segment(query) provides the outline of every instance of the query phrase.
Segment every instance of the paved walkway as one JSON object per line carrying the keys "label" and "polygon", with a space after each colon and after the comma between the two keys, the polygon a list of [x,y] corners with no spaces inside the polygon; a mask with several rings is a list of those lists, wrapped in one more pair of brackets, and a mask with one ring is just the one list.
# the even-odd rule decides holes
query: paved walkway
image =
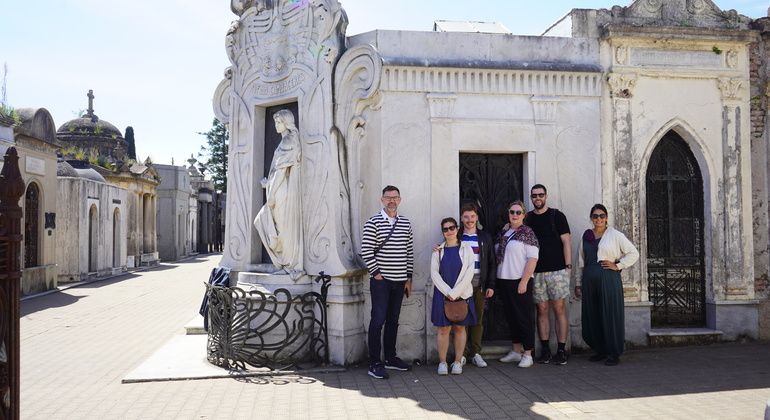
{"label": "paved walkway", "polygon": [[760,419],[770,395],[770,343],[754,343],[637,351],[628,353],[619,366],[612,368],[589,363],[586,356],[574,356],[567,366],[538,366],[526,370],[494,362],[486,369],[468,367],[462,376],[437,377],[434,366],[417,367],[413,372],[393,374],[389,381],[369,379],[363,367],[353,367],[343,373],[122,384],[122,379],[171,339],[183,333],[182,328],[196,313],[208,274],[219,260],[219,255],[199,258],[27,300],[22,303],[22,419],[158,419],[391,418],[413,419],[430,418],[702,418]]}

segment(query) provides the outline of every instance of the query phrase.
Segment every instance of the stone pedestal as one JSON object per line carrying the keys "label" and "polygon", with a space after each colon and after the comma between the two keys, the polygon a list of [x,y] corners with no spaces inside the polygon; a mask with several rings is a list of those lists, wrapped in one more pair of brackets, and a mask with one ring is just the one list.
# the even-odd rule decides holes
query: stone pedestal
{"label": "stone pedestal", "polygon": [[753,339],[759,339],[759,302],[755,300],[733,301],[725,301],[720,300],[706,303],[706,318],[707,328],[716,329],[724,332],[723,339],[728,340],[735,340],[742,337],[747,337]]}
{"label": "stone pedestal", "polygon": [[648,333],[651,329],[651,313],[652,303],[648,301],[641,302],[625,302],[625,341],[635,346],[648,346]]}

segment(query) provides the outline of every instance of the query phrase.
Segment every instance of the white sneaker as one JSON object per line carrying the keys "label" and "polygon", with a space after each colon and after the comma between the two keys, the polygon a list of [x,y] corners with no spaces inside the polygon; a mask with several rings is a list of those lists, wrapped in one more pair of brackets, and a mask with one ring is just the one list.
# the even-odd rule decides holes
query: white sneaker
{"label": "white sneaker", "polygon": [[498,360],[501,362],[505,363],[516,362],[520,362],[522,359],[522,354],[514,351],[513,350]]}
{"label": "white sneaker", "polygon": [[[479,355],[478,353],[473,356],[471,360],[474,365],[480,368],[484,368],[488,366],[480,354]],[[464,362],[464,357],[463,360]]]}
{"label": "white sneaker", "polygon": [[451,373],[451,374],[455,375],[459,375],[462,374],[462,364],[456,362],[452,364]]}
{"label": "white sneaker", "polygon": [[463,356],[461,360],[461,364],[462,366],[466,365],[466,363],[467,361],[465,356]]}
{"label": "white sneaker", "polygon": [[437,370],[438,375],[447,375],[448,373],[448,367],[447,363],[443,362],[440,362],[438,366],[438,372]]}
{"label": "white sneaker", "polygon": [[523,355],[518,365],[518,367],[523,368],[527,368],[532,366],[533,364],[533,359],[531,355]]}

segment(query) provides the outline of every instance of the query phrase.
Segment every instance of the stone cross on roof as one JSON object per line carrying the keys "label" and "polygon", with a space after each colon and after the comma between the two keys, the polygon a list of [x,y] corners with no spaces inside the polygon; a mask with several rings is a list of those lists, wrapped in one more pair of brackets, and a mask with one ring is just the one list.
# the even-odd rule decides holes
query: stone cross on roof
{"label": "stone cross on roof", "polygon": [[95,97],[93,94],[93,90],[89,89],[87,96],[89,98],[88,101],[88,107],[87,111],[86,116],[91,118],[94,122],[98,120],[98,118],[94,113],[93,104],[93,100]]}

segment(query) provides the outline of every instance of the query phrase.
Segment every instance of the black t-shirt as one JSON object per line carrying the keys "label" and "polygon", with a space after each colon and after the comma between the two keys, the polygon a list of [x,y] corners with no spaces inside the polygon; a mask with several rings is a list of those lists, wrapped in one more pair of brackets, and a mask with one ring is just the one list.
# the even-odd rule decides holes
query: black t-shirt
{"label": "black t-shirt", "polygon": [[568,222],[565,215],[557,209],[550,208],[544,213],[539,215],[531,211],[527,213],[525,221],[526,225],[533,229],[537,237],[539,244],[539,256],[535,272],[548,272],[562,270],[566,268],[566,264],[564,260],[563,244],[560,235],[570,233]]}

